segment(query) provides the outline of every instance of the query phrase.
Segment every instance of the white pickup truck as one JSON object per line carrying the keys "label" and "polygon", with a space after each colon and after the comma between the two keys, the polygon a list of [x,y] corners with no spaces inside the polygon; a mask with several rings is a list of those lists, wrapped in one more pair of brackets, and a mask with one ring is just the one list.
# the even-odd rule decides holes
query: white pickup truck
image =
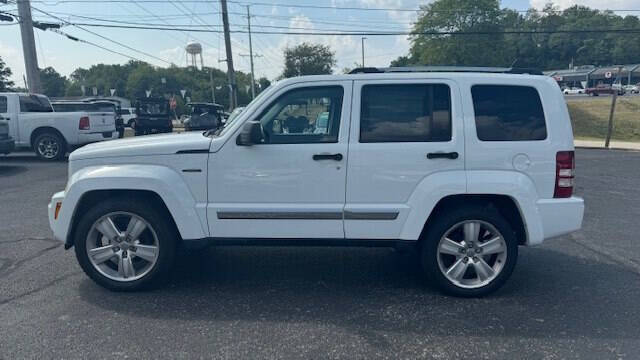
{"label": "white pickup truck", "polygon": [[9,125],[9,135],[14,139],[16,148],[32,148],[38,157],[47,160],[58,160],[64,158],[66,152],[72,148],[98,141],[117,139],[118,135],[115,125],[115,120],[103,117],[98,119],[85,112],[59,113],[54,112],[48,98],[43,95],[22,93],[0,93],[0,104],[4,104],[0,109],[0,117],[7,121]]}

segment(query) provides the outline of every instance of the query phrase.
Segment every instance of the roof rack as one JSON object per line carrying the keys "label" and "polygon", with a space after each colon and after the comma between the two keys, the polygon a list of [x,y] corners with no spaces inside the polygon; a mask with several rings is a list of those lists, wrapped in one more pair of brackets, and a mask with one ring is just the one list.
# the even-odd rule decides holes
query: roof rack
{"label": "roof rack", "polygon": [[538,75],[544,75],[540,70],[531,68],[496,67],[469,67],[447,66],[417,66],[415,67],[389,67],[385,68],[365,67],[357,68],[349,72],[349,74],[376,73],[401,73],[424,72],[458,72],[481,73],[521,74]]}

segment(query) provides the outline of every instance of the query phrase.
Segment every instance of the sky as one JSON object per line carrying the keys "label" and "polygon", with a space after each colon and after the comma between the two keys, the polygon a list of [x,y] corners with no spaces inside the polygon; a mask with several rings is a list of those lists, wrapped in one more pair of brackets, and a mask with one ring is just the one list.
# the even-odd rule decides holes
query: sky
{"label": "sky", "polygon": [[[409,30],[417,12],[400,11],[294,7],[298,5],[314,5],[345,8],[412,9],[429,2],[428,0],[228,0],[231,30],[246,30],[246,4],[250,3],[252,31],[295,31],[299,28],[321,30],[343,30],[398,31]],[[32,0],[33,20],[61,22],[49,16],[50,14],[66,21],[96,23],[97,19],[156,24],[164,27],[182,25],[187,28],[204,24],[213,29],[221,29],[220,3],[216,0],[206,1],[172,0],[153,2],[142,0],[122,0],[112,3],[102,0],[83,0],[79,2],[68,2],[64,0]],[[185,45],[190,42],[199,42],[203,48],[204,65],[226,70],[224,46],[222,34],[175,31],[139,30],[87,27],[92,33],[67,25],[62,31],[76,37],[148,62],[157,66],[167,66],[171,63],[185,67],[187,60]],[[252,37],[256,77],[276,78],[282,73],[283,49],[305,41],[329,45],[336,53],[336,72],[361,62],[361,36],[326,36],[267,34],[254,33]],[[35,30],[39,68],[51,66],[66,77],[78,67],[86,68],[98,63],[125,63],[131,59],[87,44],[73,41],[53,32]],[[365,42],[365,66],[388,66],[391,60],[407,54],[410,44],[405,36],[368,36]],[[24,66],[18,25],[4,25],[0,24],[0,56],[14,72],[13,79],[17,85],[23,85]],[[554,0],[555,4],[562,8],[578,4],[603,9],[629,9],[640,8],[640,0]],[[232,40],[234,68],[249,73],[249,39],[246,33],[233,33]],[[548,0],[502,0],[501,6],[522,11],[532,7],[541,9]],[[0,10],[15,12],[15,4],[0,5]],[[102,37],[119,42],[115,44]],[[78,15],[94,19],[81,19]]]}

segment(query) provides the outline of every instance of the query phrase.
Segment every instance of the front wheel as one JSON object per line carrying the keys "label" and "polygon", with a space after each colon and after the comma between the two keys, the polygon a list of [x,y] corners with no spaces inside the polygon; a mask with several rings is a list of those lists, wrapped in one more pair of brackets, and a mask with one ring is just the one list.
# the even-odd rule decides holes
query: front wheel
{"label": "front wheel", "polygon": [[64,140],[61,136],[54,132],[46,132],[37,136],[33,144],[35,154],[41,159],[51,161],[63,159],[66,153],[66,145]]}
{"label": "front wheel", "polygon": [[508,221],[493,207],[469,205],[454,209],[440,215],[428,228],[423,240],[421,258],[424,271],[443,292],[456,296],[467,297],[478,297],[487,295],[499,289],[509,278],[516,264],[518,252],[517,238]]}
{"label": "front wheel", "polygon": [[153,287],[166,278],[172,266],[175,257],[177,232],[167,223],[166,215],[156,209],[134,199],[124,198],[112,198],[100,203],[92,208],[80,219],[75,236],[75,252],[79,263],[87,275],[98,284],[113,291],[134,291]]}

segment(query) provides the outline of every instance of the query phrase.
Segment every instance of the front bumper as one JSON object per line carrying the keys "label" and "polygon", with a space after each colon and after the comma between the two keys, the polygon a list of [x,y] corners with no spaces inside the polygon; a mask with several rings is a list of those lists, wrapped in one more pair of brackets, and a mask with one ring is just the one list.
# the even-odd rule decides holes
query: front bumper
{"label": "front bumper", "polygon": [[537,201],[537,207],[541,222],[544,239],[552,238],[567,234],[581,229],[582,225],[584,210],[584,201],[581,197],[573,197],[562,199],[543,199]]}
{"label": "front bumper", "polygon": [[[68,232],[69,218],[68,211],[63,211],[69,209],[64,209],[63,204],[65,196],[65,192],[61,191],[53,195],[50,202],[48,206],[48,214],[49,224],[52,231],[55,239],[62,242],[66,242],[67,232]],[[58,213],[56,219],[56,208],[58,208]]]}
{"label": "front bumper", "polygon": [[11,138],[8,138],[4,139],[0,139],[0,154],[7,154],[13,151],[15,147],[15,141]]}

